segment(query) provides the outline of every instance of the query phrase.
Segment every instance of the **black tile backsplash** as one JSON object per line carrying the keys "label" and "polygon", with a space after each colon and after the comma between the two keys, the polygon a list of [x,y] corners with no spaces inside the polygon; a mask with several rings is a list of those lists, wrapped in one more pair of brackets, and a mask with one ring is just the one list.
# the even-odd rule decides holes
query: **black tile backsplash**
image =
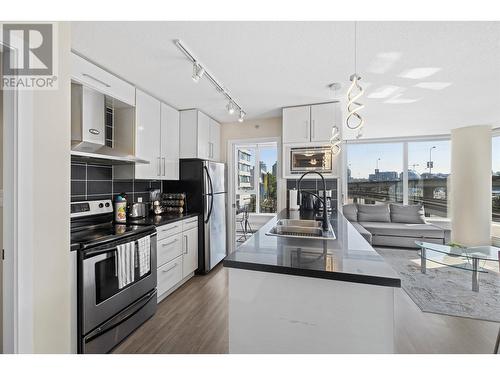
{"label": "black tile backsplash", "polygon": [[86,180],[86,166],[81,164],[73,164],[72,162],[71,169],[71,180]]}
{"label": "black tile backsplash", "polygon": [[82,162],[72,162],[71,167],[71,201],[95,200],[112,199],[119,193],[126,193],[131,201],[137,202],[140,196],[145,203],[149,200],[149,189],[154,188],[161,189],[161,181],[149,180],[113,180],[113,166],[94,165]]}
{"label": "black tile backsplash", "polygon": [[110,181],[112,180],[112,167],[110,166],[101,166],[87,165],[87,180]]}

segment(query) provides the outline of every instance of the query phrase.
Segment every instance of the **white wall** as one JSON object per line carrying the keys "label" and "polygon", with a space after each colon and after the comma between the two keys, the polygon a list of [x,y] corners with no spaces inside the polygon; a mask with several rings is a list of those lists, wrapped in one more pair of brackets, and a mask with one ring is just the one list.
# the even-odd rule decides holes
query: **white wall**
{"label": "white wall", "polygon": [[53,91],[36,91],[33,95],[33,182],[33,237],[34,241],[33,268],[33,350],[36,353],[67,353],[70,349],[70,290],[69,273],[70,221],[69,214],[70,190],[70,23],[59,23],[58,57],[59,61],[58,89]]}
{"label": "white wall", "polygon": [[492,155],[492,141],[491,126],[472,126],[452,130],[451,147],[451,185],[450,204],[452,228],[452,241],[470,246],[491,245],[491,227],[492,207],[491,202],[492,190],[491,177]]}
{"label": "white wall", "polygon": [[221,124],[221,162],[227,162],[227,148],[229,140],[240,139],[262,138],[277,137],[281,137],[282,133],[282,121],[281,117],[272,118],[257,120],[246,120],[242,123],[238,122]]}

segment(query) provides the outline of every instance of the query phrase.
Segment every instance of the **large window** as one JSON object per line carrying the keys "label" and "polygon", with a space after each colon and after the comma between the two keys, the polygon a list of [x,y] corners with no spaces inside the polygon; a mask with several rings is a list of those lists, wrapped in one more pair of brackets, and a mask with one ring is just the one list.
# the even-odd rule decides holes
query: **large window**
{"label": "large window", "polygon": [[[431,217],[448,217],[448,200],[451,152],[449,140],[359,144],[348,144],[348,201],[352,202],[373,204],[388,202],[393,202],[424,205],[426,216]],[[408,171],[407,192],[404,187],[406,181],[404,181],[405,170]],[[407,166],[403,161],[407,159]]]}
{"label": "large window", "polygon": [[402,184],[403,166],[403,143],[375,143],[371,144],[352,144],[348,146],[348,202],[364,203],[403,202],[403,188]]}
{"label": "large window", "polygon": [[492,138],[492,219],[496,222],[500,222],[500,135]]}
{"label": "large window", "polygon": [[451,171],[451,157],[450,140],[443,141],[432,141],[412,142],[408,143],[408,204],[423,204],[427,216],[448,217],[448,194],[449,178]]}

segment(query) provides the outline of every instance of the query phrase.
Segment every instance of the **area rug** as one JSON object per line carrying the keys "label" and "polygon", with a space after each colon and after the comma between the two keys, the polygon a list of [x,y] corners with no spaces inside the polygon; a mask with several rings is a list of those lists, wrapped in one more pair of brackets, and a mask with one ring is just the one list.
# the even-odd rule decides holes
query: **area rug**
{"label": "area rug", "polygon": [[422,274],[420,270],[420,260],[417,250],[382,248],[375,249],[396,272],[400,275],[402,287],[419,308],[425,312],[435,313],[468,318],[500,322],[500,274],[497,267],[494,271],[495,263],[487,273],[481,273],[479,277],[479,292],[472,292],[471,287],[472,272],[445,266],[441,266],[427,261],[427,274]]}

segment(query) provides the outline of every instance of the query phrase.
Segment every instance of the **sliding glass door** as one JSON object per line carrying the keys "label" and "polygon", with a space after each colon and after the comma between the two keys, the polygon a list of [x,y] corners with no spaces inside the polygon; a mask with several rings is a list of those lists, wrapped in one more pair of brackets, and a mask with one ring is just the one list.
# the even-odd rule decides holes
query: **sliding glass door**
{"label": "sliding glass door", "polygon": [[236,146],[235,158],[236,164],[235,172],[236,190],[236,205],[237,211],[244,209],[250,213],[276,213],[277,209],[277,145],[274,143],[261,143],[263,144],[243,145]]}

